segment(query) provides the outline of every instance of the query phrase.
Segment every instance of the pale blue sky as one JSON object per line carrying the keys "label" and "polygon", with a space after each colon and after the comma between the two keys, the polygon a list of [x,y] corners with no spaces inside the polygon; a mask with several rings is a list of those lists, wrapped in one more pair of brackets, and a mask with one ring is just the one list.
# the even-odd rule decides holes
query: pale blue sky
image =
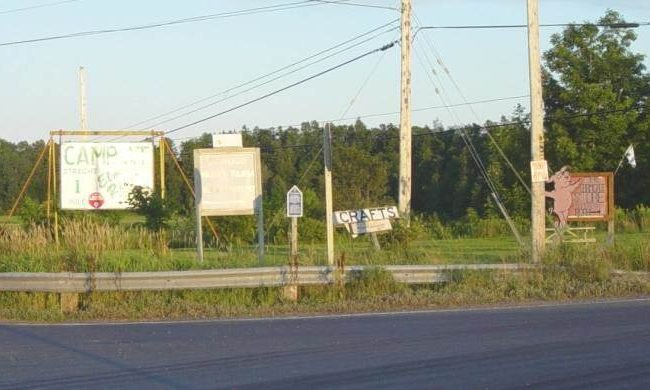
{"label": "pale blue sky", "polygon": [[[274,12],[135,31],[0,47],[0,137],[11,141],[45,139],[52,129],[75,129],[79,128],[78,91],[78,66],[86,67],[89,129],[98,130],[117,130],[251,80],[398,18],[398,11],[326,4]],[[525,29],[499,30],[422,30],[416,39],[413,58],[413,109],[464,102],[453,82],[445,75],[436,61],[441,58],[467,102],[528,95],[527,41]],[[399,46],[381,54],[375,54],[326,75],[249,106],[173,134],[171,138],[179,139],[217,131],[239,129],[244,125],[263,127],[297,125],[304,121],[362,117],[367,124],[398,123],[398,115],[364,117],[371,114],[396,112],[399,108]],[[196,0],[174,1],[80,0],[19,12],[6,12],[14,9],[57,2],[54,0],[0,0],[0,43],[91,30],[125,27],[188,17],[287,3],[292,0],[260,0],[218,1]],[[413,0],[416,21],[430,25],[526,24],[526,0]],[[629,21],[650,22],[650,2],[643,0],[540,0],[540,23],[594,22],[609,8],[619,11]],[[154,127],[166,131],[221,111],[283,87],[399,38],[394,30],[339,55],[254,90],[195,113]],[[447,126],[496,119],[510,114],[518,102],[528,107],[528,98],[514,98],[497,102],[471,105],[476,115],[466,107],[414,111],[413,125],[431,124],[437,119]],[[650,26],[637,29],[639,38],[633,50],[650,55]],[[359,3],[397,7],[398,0],[355,0]],[[542,49],[547,48],[550,35],[560,28],[542,28]],[[150,121],[135,128],[147,128],[156,121]]]}

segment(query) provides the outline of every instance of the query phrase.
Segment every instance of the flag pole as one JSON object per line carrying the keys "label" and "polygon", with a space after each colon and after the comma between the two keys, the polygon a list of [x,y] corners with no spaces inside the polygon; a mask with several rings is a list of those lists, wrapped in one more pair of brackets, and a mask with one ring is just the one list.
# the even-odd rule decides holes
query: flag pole
{"label": "flag pole", "polygon": [[628,152],[632,146],[631,144],[624,152],[622,157],[619,162],[617,168],[615,169],[614,176],[615,176],[622,165],[624,161],[628,154]]}

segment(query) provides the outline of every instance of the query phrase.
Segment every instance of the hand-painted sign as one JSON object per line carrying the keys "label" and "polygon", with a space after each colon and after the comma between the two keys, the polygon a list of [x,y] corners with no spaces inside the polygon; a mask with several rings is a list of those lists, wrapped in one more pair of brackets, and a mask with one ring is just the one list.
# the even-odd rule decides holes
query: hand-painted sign
{"label": "hand-painted sign", "polygon": [[294,185],[287,193],[287,201],[286,205],[287,211],[287,217],[303,217],[303,197],[302,193],[297,186]]}
{"label": "hand-painted sign", "polygon": [[340,224],[355,223],[380,220],[392,218],[399,218],[398,211],[396,206],[388,206],[384,207],[380,207],[342,211],[334,211],[334,224]]}
{"label": "hand-painted sign", "polygon": [[353,237],[356,237],[357,235],[370,233],[381,232],[392,230],[392,226],[389,219],[383,219],[381,220],[374,220],[348,224],[349,226],[349,230]]}
{"label": "hand-painted sign", "polygon": [[149,142],[123,143],[70,142],[61,144],[60,168],[61,180],[61,209],[85,210],[106,209],[126,209],[130,207],[128,203],[128,195],[136,185],[149,190],[153,189],[154,183],[153,145]]}
{"label": "hand-painted sign", "polygon": [[257,202],[261,203],[262,190],[261,181],[261,164],[259,148],[217,148],[213,149],[194,149],[194,174],[198,208],[201,215],[208,216],[243,215],[251,215],[255,213]]}
{"label": "hand-painted sign", "polygon": [[545,182],[549,180],[548,171],[548,165],[546,160],[539,160],[530,162],[531,174],[531,180],[533,183],[538,182]]}
{"label": "hand-painted sign", "polygon": [[554,199],[552,213],[556,216],[558,227],[564,227],[569,221],[606,221],[613,217],[614,200],[613,173],[609,172],[593,173],[569,173],[567,166],[551,176],[547,182],[555,185],[552,191],[546,191],[546,197]]}

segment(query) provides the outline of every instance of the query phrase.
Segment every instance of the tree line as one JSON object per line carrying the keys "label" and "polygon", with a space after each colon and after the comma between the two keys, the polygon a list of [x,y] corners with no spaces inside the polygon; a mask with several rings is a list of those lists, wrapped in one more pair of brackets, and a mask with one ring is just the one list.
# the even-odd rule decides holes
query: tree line
{"label": "tree line", "polygon": [[[616,206],[630,209],[641,204],[650,205],[650,170],[646,168],[650,160],[650,119],[648,115],[650,79],[643,62],[645,56],[630,49],[637,36],[632,29],[606,26],[625,22],[617,12],[609,11],[594,25],[574,25],[551,37],[552,47],[544,53],[543,83],[545,110],[545,154],[552,172],[567,164],[573,172],[615,171],[628,145],[634,146],[638,168],[634,169],[624,164],[615,177]],[[412,172],[412,209],[414,213],[449,221],[465,217],[470,213],[482,216],[499,216],[498,210],[491,193],[495,190],[512,216],[527,218],[530,213],[530,196],[524,184],[530,182],[530,148],[529,117],[520,105],[499,120],[459,127],[446,127],[440,124],[413,128]],[[370,128],[358,119],[354,124],[332,125],[334,206],[337,210],[395,204],[398,192],[399,128],[391,123]],[[305,122],[298,128],[242,129],[244,146],[262,148],[264,206],[268,225],[284,210],[287,190],[296,184],[303,190],[305,214],[315,221],[324,220],[323,123]],[[44,141],[11,143],[0,139],[0,211],[7,213],[44,146]],[[166,207],[177,214],[190,216],[194,213],[192,197],[171,159],[166,159],[167,191]],[[191,182],[194,148],[211,148],[211,135],[204,134],[180,143],[169,140],[184,172]],[[26,195],[37,202],[46,201],[47,175],[44,163],[36,172]]]}

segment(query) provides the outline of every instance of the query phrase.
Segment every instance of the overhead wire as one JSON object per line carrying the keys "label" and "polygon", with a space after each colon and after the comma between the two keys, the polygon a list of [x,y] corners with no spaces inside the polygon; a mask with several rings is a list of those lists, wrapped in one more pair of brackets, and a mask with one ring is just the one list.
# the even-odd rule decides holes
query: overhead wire
{"label": "overhead wire", "polygon": [[[442,59],[442,58],[435,48],[435,46],[425,34],[425,44],[427,44],[436,58],[438,63],[452,83],[452,84],[464,102],[468,101],[455,79]],[[530,195],[531,191],[530,188],[523,179],[523,178],[499,145],[489,131],[487,133],[488,137],[508,166],[522,185]],[[477,114],[472,105],[467,105],[477,122],[481,120],[480,119]],[[415,19],[421,24],[416,14]]]}
{"label": "overhead wire", "polygon": [[315,74],[263,95],[230,108],[178,127],[166,132],[166,134],[171,134],[209,120],[244,107],[277,94],[319,77],[357,61],[373,54],[387,50],[393,47],[398,42],[394,41],[380,47],[364,53],[351,59],[333,66]]}
{"label": "overhead wire", "polygon": [[[229,88],[220,92],[194,101],[172,110],[166,112],[140,121],[126,126],[123,129],[131,128],[142,125],[148,122],[159,119],[178,112],[209,100],[237,90],[274,75],[332,51],[387,27],[400,20],[395,18],[394,20],[377,27],[323,50],[313,54],[287,65],[281,67],[273,71],[257,77],[245,82]],[[347,50],[356,46],[349,46]],[[151,127],[156,125],[148,125]]]}
{"label": "overhead wire", "polygon": [[49,7],[60,5],[68,3],[83,1],[81,0],[64,0],[62,1],[51,2],[47,3],[34,5],[25,7],[9,9],[10,10],[0,10],[0,15],[4,15],[13,13],[17,13],[31,10]]}
{"label": "overhead wire", "polygon": [[148,127],[155,127],[192,114],[228,100],[230,100],[241,95],[254,90],[290,75],[298,72],[349,50],[355,47],[357,47],[395,29],[395,28],[379,33],[366,39],[332,53],[326,56],[284,73],[263,82],[254,85],[248,88],[210,103],[204,105],[197,108],[149,125]]}
{"label": "overhead wire", "polygon": [[[506,209],[501,200],[499,194],[496,184],[492,180],[488,170],[481,159],[480,154],[476,148],[471,138],[467,133],[465,128],[461,126],[459,130],[463,142],[467,147],[471,157],[478,169],[487,186],[490,191],[493,198],[509,223],[510,224],[514,234],[520,243],[522,242],[516,227],[510,223],[510,219]],[[439,65],[443,66],[444,70],[449,76],[449,73],[447,69],[441,61],[439,55],[435,52],[435,48],[428,42],[433,51],[433,53],[436,58]],[[455,120],[456,118],[457,123],[462,123],[454,111],[447,109]],[[446,93],[441,81],[441,87],[444,97]],[[415,19],[418,24],[421,24],[415,13],[414,15]],[[436,72],[432,65],[430,62],[431,71]],[[453,79],[452,82],[458,90],[458,86]],[[443,96],[439,95],[445,105]],[[428,56],[425,51],[425,54],[429,62]],[[466,103],[468,99],[464,99]],[[433,88],[436,88],[435,83]]]}
{"label": "overhead wire", "polygon": [[330,0],[311,0],[311,1],[323,3],[334,4],[345,6],[352,6],[368,8],[384,9],[389,10],[395,11],[399,11],[399,8],[384,6],[374,5],[370,4],[354,3],[349,2],[343,3],[338,2]]}
{"label": "overhead wire", "polygon": [[[141,25],[116,28],[84,31],[72,33],[20,40],[4,42],[0,43],[0,47],[17,45],[64,39],[74,38],[114,33],[132,31],[136,31],[157,28],[175,25],[199,22],[210,20],[221,19],[258,14],[288,10],[300,8],[326,5],[330,3],[324,3],[314,2],[310,0],[302,0],[293,2],[226,12],[202,15]],[[332,0],[333,3],[342,3],[350,0]]]}

